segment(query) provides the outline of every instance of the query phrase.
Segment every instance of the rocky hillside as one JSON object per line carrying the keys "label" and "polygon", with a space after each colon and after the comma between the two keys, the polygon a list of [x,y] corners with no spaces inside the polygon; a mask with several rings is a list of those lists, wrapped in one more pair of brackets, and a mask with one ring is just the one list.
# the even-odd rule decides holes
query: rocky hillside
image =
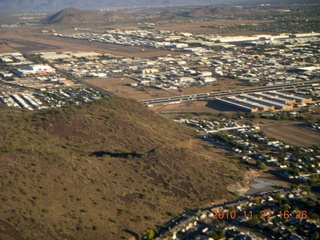
{"label": "rocky hillside", "polygon": [[0,107],[0,239],[114,239],[129,238],[141,234],[148,228],[154,228],[186,209],[205,205],[216,199],[222,199],[230,196],[225,186],[242,180],[242,173],[236,162],[206,146],[199,140],[195,139],[193,130],[151,112],[134,101],[114,97],[84,106],[73,106],[62,109],[52,109],[35,112]]}
{"label": "rocky hillside", "polygon": [[42,20],[41,19],[41,23],[46,24],[61,24],[65,25],[70,24],[78,24],[102,22],[115,21],[125,21],[133,19],[133,17],[128,14],[124,13],[120,11],[110,11],[105,13],[92,11],[87,11],[81,10],[74,8],[68,8],[49,16]]}
{"label": "rocky hillside", "polygon": [[195,18],[199,17],[203,17],[217,15],[226,15],[230,14],[239,13],[241,12],[241,9],[234,7],[200,7],[202,8],[197,8],[185,14],[185,16],[190,17],[195,17]]}
{"label": "rocky hillside", "polygon": [[94,21],[98,21],[102,19],[103,18],[103,14],[94,12],[92,11],[87,11],[81,10],[74,8],[69,8],[60,11],[42,20],[41,23],[48,24],[58,24],[56,23],[65,24],[70,24],[81,23],[90,21],[90,22]]}
{"label": "rocky hillside", "polygon": [[106,11],[105,17],[107,20],[112,21],[126,21],[134,19],[131,15],[120,11],[108,11],[107,13]]}
{"label": "rocky hillside", "polygon": [[[185,4],[194,4],[194,1],[190,0],[133,0],[120,0],[116,1],[112,0],[93,0],[89,1],[85,0],[0,0],[0,12],[4,13],[13,12],[34,12],[38,11],[51,12],[58,11],[59,9],[70,8],[70,7],[83,9],[90,10],[101,8],[106,9],[122,7],[135,7],[158,6],[176,5]],[[208,0],[199,0],[196,2],[200,4],[208,2]],[[218,0],[222,3],[224,1]]]}

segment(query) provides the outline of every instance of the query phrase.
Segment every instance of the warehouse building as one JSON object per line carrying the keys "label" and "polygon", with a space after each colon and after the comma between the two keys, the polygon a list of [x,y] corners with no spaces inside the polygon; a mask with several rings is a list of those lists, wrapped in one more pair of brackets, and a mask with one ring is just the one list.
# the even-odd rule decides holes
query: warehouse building
{"label": "warehouse building", "polygon": [[50,66],[46,65],[42,65],[40,64],[38,65],[30,65],[29,67],[25,68],[18,69],[12,71],[17,75],[29,75],[42,74],[55,73],[56,71],[55,69]]}
{"label": "warehouse building", "polygon": [[230,106],[241,111],[250,112],[282,110],[283,111],[289,111],[294,109],[295,105],[313,102],[311,98],[305,98],[288,93],[278,92],[256,92],[258,93],[246,94],[242,94],[240,95],[221,98],[217,98],[218,102],[224,105]]}
{"label": "warehouse building", "polygon": [[269,92],[275,94],[280,97],[288,99],[294,100],[296,104],[302,104],[311,103],[313,101],[312,98],[306,98],[298,96],[295,95],[290,93],[276,92]]}

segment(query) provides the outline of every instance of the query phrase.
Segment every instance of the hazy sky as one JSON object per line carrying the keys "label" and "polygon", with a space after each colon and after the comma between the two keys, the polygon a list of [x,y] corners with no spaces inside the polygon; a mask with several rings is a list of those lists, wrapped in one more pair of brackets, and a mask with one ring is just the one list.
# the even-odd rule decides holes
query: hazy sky
{"label": "hazy sky", "polygon": [[205,3],[213,5],[230,3],[228,4],[257,3],[298,3],[296,2],[304,3],[309,2],[318,3],[320,0],[88,0],[22,0],[0,0],[0,12],[4,13],[9,12],[43,11],[49,11],[47,12],[57,11],[61,10],[65,8],[72,7],[83,9],[111,8],[120,7],[125,7],[136,6],[141,7],[152,6],[185,5],[192,5],[205,4]]}

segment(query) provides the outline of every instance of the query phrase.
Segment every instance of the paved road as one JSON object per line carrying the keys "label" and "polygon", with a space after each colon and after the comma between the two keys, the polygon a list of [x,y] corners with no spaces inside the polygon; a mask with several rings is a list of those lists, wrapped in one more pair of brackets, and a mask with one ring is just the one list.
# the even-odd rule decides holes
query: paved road
{"label": "paved road", "polygon": [[138,101],[146,106],[152,106],[152,105],[156,106],[170,104],[176,104],[180,103],[184,101],[203,100],[207,100],[236,95],[241,94],[245,94],[257,92],[276,91],[283,91],[292,90],[303,87],[304,88],[312,88],[314,84],[320,84],[320,79],[315,79],[317,80],[313,80],[306,82],[298,82],[294,83],[277,85],[273,86],[266,86],[250,88],[239,90],[221,91],[204,93],[187,95],[175,96],[160,98],[144,100]]}
{"label": "paved road", "polygon": [[[160,232],[161,235],[161,239],[172,234],[173,232],[177,232],[182,228],[180,224],[185,225],[186,221],[188,223],[192,223],[197,220],[196,219],[196,215],[198,212],[209,211],[213,208],[217,208],[220,207],[224,208],[229,205],[232,204],[240,204],[240,202],[249,201],[251,201],[251,198],[259,196],[263,197],[266,196],[277,193],[289,193],[290,189],[286,188],[279,188],[279,189],[247,195],[248,196],[238,198],[238,199],[228,201],[220,203],[212,204],[212,205],[201,208],[198,210],[193,210],[187,211],[181,214],[178,218],[174,219],[171,220],[164,224],[164,227],[168,230],[162,230],[164,231]],[[191,239],[204,229],[207,226],[202,224],[202,226],[197,230],[187,234],[183,237],[180,239],[188,240],[186,239]]]}

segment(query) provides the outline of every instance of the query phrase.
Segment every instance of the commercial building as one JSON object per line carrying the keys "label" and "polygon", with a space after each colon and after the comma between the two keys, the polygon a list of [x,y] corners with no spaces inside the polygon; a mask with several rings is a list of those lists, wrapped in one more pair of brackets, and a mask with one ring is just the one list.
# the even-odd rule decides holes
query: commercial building
{"label": "commercial building", "polygon": [[42,74],[55,73],[56,71],[55,69],[50,66],[46,65],[30,65],[29,67],[25,68],[18,69],[13,71],[15,74],[20,75],[29,75]]}
{"label": "commercial building", "polygon": [[235,96],[220,98],[217,99],[221,104],[225,104],[232,107],[246,112],[269,111],[279,110],[288,111],[293,110],[296,105],[300,104],[311,103],[313,99],[309,98],[306,98],[287,93],[273,91],[271,92],[265,92],[263,93],[259,92],[251,94],[243,94]]}

